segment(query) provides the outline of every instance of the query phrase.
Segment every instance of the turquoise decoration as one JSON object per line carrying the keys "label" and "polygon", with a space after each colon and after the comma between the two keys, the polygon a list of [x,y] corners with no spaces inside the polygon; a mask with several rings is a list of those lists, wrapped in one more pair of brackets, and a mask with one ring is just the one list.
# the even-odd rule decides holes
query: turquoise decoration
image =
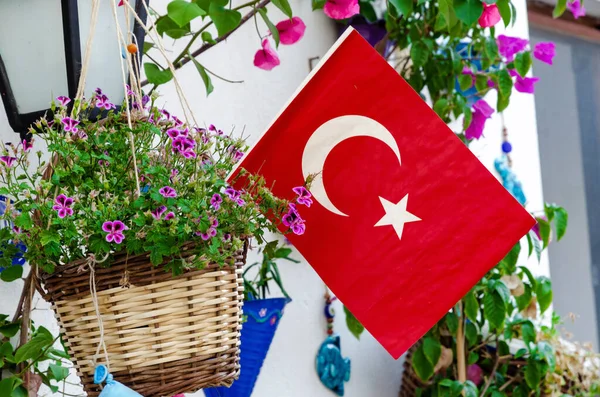
{"label": "turquoise decoration", "polygon": [[503,186],[524,206],[526,202],[526,198],[522,188],[521,182],[519,181],[514,173],[510,167],[507,156],[503,154],[503,156],[495,160],[494,165],[496,170],[499,174],[502,180]]}
{"label": "turquoise decoration", "polygon": [[103,365],[98,365],[95,370],[94,375],[94,383],[100,385],[105,382],[107,382],[99,396],[100,397],[143,397],[143,396],[122,384],[114,380],[112,375],[108,371],[107,367]]}
{"label": "turquoise decoration", "polygon": [[326,387],[333,391],[339,396],[344,396],[344,383],[350,380],[351,363],[349,358],[343,358],[341,352],[340,338],[339,335],[328,336],[322,344],[317,355],[316,364],[318,374],[321,381]]}

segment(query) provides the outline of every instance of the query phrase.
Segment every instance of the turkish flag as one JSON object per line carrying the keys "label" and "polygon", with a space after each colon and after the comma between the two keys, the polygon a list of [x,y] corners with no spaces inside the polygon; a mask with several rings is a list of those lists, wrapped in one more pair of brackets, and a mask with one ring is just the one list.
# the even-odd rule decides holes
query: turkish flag
{"label": "turkish flag", "polygon": [[304,83],[267,131],[246,155],[239,166],[264,177],[275,195],[294,200],[292,188],[303,185],[307,176],[318,174],[310,187],[314,202],[310,208],[297,204],[298,210],[307,223],[304,235],[288,234],[288,238],[317,272],[332,291],[394,358],[398,358],[439,320],[531,229],[535,221],[391,66],[354,30],[348,29]]}

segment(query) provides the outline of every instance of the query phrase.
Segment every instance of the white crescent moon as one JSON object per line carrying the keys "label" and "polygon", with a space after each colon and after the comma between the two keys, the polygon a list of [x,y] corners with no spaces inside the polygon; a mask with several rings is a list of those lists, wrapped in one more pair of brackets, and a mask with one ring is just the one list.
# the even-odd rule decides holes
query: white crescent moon
{"label": "white crescent moon", "polygon": [[348,216],[335,207],[328,196],[323,182],[322,173],[327,156],[338,144],[347,139],[355,137],[371,137],[380,140],[392,149],[401,165],[400,152],[397,143],[393,136],[382,124],[368,117],[357,115],[346,115],[329,120],[316,129],[307,142],[303,152],[302,161],[302,170],[305,180],[311,175],[315,175],[310,187],[310,191],[313,196],[323,207],[340,216]]}

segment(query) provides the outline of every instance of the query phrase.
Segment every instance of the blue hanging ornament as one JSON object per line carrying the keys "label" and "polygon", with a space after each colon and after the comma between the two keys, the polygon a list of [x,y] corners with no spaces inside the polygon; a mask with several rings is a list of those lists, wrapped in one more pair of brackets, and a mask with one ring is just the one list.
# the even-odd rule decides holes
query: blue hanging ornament
{"label": "blue hanging ornament", "polygon": [[122,384],[114,380],[112,375],[108,371],[107,367],[103,365],[98,365],[95,370],[94,375],[94,383],[100,385],[105,382],[106,384],[103,389],[99,396],[100,397],[143,397],[142,395],[136,392]]}
{"label": "blue hanging ornament", "polygon": [[328,388],[333,391],[339,396],[344,396],[344,383],[350,380],[351,363],[349,358],[343,358],[341,352],[341,344],[339,335],[333,335],[333,329],[334,311],[331,305],[335,298],[332,298],[327,291],[325,296],[326,302],[324,313],[327,320],[327,332],[328,336],[320,347],[316,359],[316,366],[317,372],[322,383]]}
{"label": "blue hanging ornament", "polygon": [[508,136],[507,129],[503,127],[503,133],[502,156],[494,161],[494,165],[502,180],[503,185],[522,205],[526,205],[526,197],[522,189],[522,186],[515,173],[512,171],[510,153],[512,150],[512,146],[508,141]]}

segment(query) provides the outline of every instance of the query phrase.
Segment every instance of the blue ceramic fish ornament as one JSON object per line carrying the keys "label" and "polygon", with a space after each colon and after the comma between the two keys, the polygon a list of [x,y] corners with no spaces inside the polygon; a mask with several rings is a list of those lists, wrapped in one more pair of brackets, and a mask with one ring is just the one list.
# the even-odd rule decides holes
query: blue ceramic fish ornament
{"label": "blue ceramic fish ornament", "polygon": [[349,358],[343,358],[341,352],[340,338],[339,335],[332,335],[327,337],[325,341],[320,346],[316,360],[317,372],[322,383],[328,388],[333,391],[339,396],[344,396],[344,383],[349,381],[351,367]]}
{"label": "blue ceramic fish ornament", "polygon": [[99,396],[100,397],[143,397],[143,396],[122,384],[114,380],[112,376],[108,371],[107,367],[103,365],[98,365],[95,370],[94,375],[94,383],[99,385],[105,382],[106,384],[103,389]]}
{"label": "blue ceramic fish ornament", "polygon": [[508,159],[506,155],[503,156],[495,160],[494,165],[496,170],[499,174],[502,180],[503,185],[522,205],[526,205],[526,198],[522,188],[521,182],[517,178],[508,163]]}

